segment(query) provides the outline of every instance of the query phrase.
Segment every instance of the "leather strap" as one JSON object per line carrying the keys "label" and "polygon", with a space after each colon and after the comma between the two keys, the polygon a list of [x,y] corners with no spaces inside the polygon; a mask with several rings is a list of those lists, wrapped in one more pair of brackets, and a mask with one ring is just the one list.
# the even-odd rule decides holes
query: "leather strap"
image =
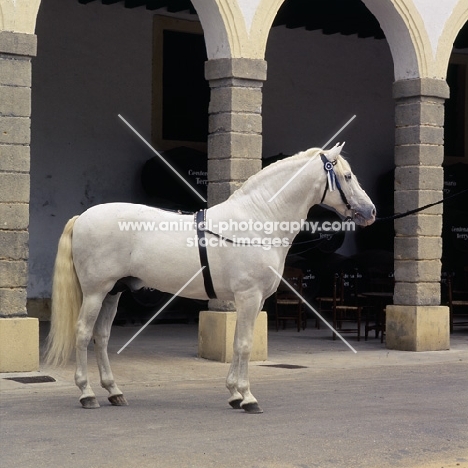
{"label": "leather strap", "polygon": [[195,215],[196,229],[198,241],[198,246],[201,266],[204,267],[202,271],[204,282],[205,291],[210,299],[216,299],[217,297],[214,289],[210,270],[208,261],[206,243],[205,237],[206,223],[206,210],[199,210]]}
{"label": "leather strap", "polygon": [[320,154],[321,159],[324,164],[324,168],[327,174],[328,181],[326,183],[322,198],[320,203],[323,203],[328,189],[333,190],[333,187],[329,186],[330,184],[334,184],[338,190],[341,198],[348,210],[350,210],[351,206],[348,201],[343,191],[340,183],[334,171],[333,167],[336,163],[336,161],[332,162],[329,161],[324,154]]}

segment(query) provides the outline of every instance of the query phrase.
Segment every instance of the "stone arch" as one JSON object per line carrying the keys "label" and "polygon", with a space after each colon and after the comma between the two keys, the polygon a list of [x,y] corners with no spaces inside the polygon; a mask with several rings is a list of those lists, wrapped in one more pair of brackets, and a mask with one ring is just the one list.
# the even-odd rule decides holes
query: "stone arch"
{"label": "stone arch", "polygon": [[[264,59],[268,36],[274,19],[280,7],[287,0],[256,0],[256,2],[249,2],[226,0],[192,0],[204,29],[209,59],[230,58]],[[413,3],[406,0],[382,0],[378,2],[371,0],[363,0],[364,4],[380,23],[386,35],[394,62],[395,80],[434,76],[437,62],[433,58],[431,43],[422,18]],[[456,11],[451,19],[456,23]],[[461,1],[457,11],[462,9]]]}
{"label": "stone arch", "polygon": [[0,30],[4,30],[14,32],[30,34],[34,34],[37,16],[41,0],[17,0],[15,3],[8,0],[0,0]]}
{"label": "stone arch", "polygon": [[219,58],[227,58],[231,56],[232,52],[231,53],[232,46],[229,39],[228,34],[221,11],[220,6],[217,0],[191,0],[196,10],[203,28],[207,50],[207,55],[209,60]]}
{"label": "stone arch", "polygon": [[250,24],[246,24],[247,12],[252,13],[252,3],[247,2],[243,3],[226,0],[192,0],[204,30],[208,59],[237,58],[264,59],[266,45],[270,29],[277,12],[284,0],[258,0],[252,15]]}
{"label": "stone arch", "polygon": [[270,31],[274,20],[280,7],[287,0],[260,0],[258,8],[252,21],[252,24],[250,30],[250,39],[257,48],[255,58],[264,59],[268,37]]}
{"label": "stone arch", "polygon": [[384,0],[377,2],[370,0],[362,0],[366,6],[378,20],[386,36],[390,48],[394,63],[395,80],[409,79],[427,76],[430,68],[430,64],[427,58],[431,57],[431,47],[428,35],[421,17],[413,3],[403,0]]}
{"label": "stone arch", "polygon": [[445,79],[448,63],[456,36],[468,19],[468,4],[462,0],[457,1],[451,13],[443,24],[443,18],[438,19],[442,25],[440,36],[434,36],[432,44],[428,32],[428,28],[413,2],[405,0],[382,0],[378,2],[370,0],[363,0],[367,7],[379,21],[386,35],[394,61],[395,73],[395,80],[418,78],[426,78]]}
{"label": "stone arch", "polygon": [[454,42],[458,34],[466,22],[468,22],[468,3],[462,0],[459,0],[450,17],[447,21],[441,35],[437,51],[436,62],[439,68],[438,72],[445,78],[446,76],[448,64],[453,47]]}

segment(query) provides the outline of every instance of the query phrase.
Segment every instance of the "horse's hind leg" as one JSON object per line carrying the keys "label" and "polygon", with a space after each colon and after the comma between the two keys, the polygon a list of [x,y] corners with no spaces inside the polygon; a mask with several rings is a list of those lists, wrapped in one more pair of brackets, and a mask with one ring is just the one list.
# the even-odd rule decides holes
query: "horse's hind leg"
{"label": "horse's hind leg", "polygon": [[108,398],[112,405],[119,406],[126,406],[128,403],[116,384],[111,369],[107,350],[112,324],[116,314],[118,302],[120,297],[120,293],[115,295],[107,295],[103,302],[102,308],[95,325],[93,336],[95,347],[95,352],[101,380],[101,386],[109,392]]}
{"label": "horse's hind leg", "polygon": [[99,404],[93,391],[89,383],[88,377],[87,358],[87,348],[93,333],[93,329],[101,308],[104,296],[102,294],[84,295],[77,324],[76,335],[76,363],[75,382],[82,393],[80,401],[84,408],[98,408]]}

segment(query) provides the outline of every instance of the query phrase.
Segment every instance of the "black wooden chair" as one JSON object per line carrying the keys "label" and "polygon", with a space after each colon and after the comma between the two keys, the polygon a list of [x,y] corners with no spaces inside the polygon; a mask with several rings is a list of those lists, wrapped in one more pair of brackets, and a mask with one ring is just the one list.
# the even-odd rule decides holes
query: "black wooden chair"
{"label": "black wooden chair", "polygon": [[[302,299],[295,294],[282,280],[275,294],[275,313],[276,331],[279,330],[280,322],[285,330],[287,321],[294,321],[297,326],[297,331],[299,332],[301,328],[305,329],[307,325],[307,318]],[[283,277],[287,282],[302,297],[302,289],[303,273],[301,269],[289,267],[285,267]]]}
{"label": "black wooden chair", "polygon": [[394,279],[393,272],[377,267],[375,268],[370,268],[367,273],[368,277],[366,283],[366,291],[362,293],[365,300],[365,340],[368,339],[369,332],[374,331],[376,339],[380,336],[381,343],[383,343],[386,329],[386,307],[393,303]]}
{"label": "black wooden chair", "polygon": [[[328,296],[323,295],[325,296],[317,296],[315,299],[318,305],[318,311],[322,317],[329,317],[332,315],[333,301],[333,297],[332,295]],[[316,319],[315,328],[320,329],[320,319],[317,317]]]}
{"label": "black wooden chair", "polygon": [[450,333],[453,333],[455,327],[464,327],[468,326],[468,267],[465,267],[465,277],[460,286],[454,287],[454,278],[449,274],[447,278],[447,290],[448,304],[450,316]]}
{"label": "black wooden chair", "polygon": [[[357,335],[357,340],[360,341],[361,332],[362,306],[358,303],[359,297],[357,293],[356,286],[354,284],[354,291],[347,293],[345,290],[345,279],[349,279],[351,275],[347,275],[343,272],[334,275],[332,312],[333,322],[333,328],[340,333],[353,333]],[[355,272],[354,279],[357,283],[357,272]],[[336,340],[336,333],[333,333],[333,340]]]}

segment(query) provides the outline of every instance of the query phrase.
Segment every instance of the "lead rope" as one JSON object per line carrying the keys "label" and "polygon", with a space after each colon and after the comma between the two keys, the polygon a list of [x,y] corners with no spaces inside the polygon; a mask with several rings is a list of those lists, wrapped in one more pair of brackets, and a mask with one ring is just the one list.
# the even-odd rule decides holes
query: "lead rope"
{"label": "lead rope", "polygon": [[402,218],[410,215],[424,210],[442,203],[446,202],[446,201],[461,195],[464,193],[468,192],[468,189],[464,189],[464,190],[448,196],[436,202],[428,204],[423,206],[406,212],[393,215],[381,218],[376,218],[375,222],[389,221]]}

